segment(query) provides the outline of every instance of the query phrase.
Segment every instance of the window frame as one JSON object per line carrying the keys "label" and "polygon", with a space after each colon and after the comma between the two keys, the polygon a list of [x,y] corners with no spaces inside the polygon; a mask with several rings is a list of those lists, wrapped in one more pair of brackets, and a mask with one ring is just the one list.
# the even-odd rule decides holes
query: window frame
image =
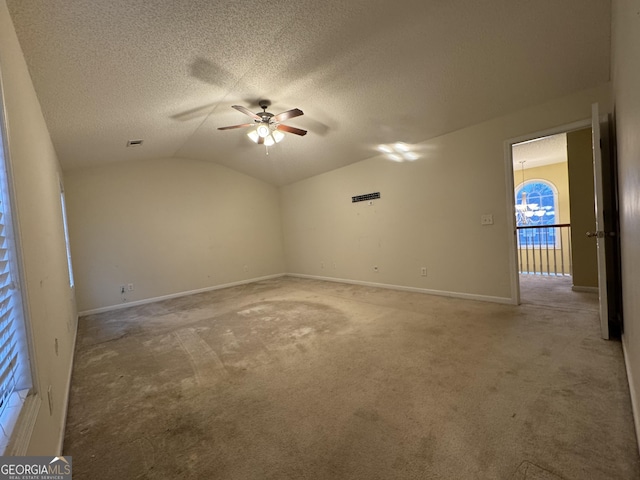
{"label": "window frame", "polygon": [[8,205],[8,214],[9,220],[4,223],[10,231],[6,234],[10,243],[9,261],[12,276],[14,291],[18,294],[24,336],[22,349],[27,361],[27,369],[29,376],[29,387],[19,393],[21,405],[12,419],[11,431],[7,433],[8,441],[0,444],[0,451],[3,456],[20,456],[26,454],[41,405],[42,400],[37,381],[38,376],[33,338],[30,321],[29,305],[27,299],[22,251],[20,241],[18,213],[16,207],[15,185],[12,168],[10,139],[3,80],[2,69],[0,64],[0,146],[4,161],[0,161],[0,168],[4,168],[5,185],[0,181],[0,195]]}
{"label": "window frame", "polygon": [[71,290],[75,290],[75,276],[73,270],[69,230],[68,225],[68,220],[66,199],[64,185],[61,178],[59,176],[60,197],[61,211],[64,234],[67,263],[69,286]]}

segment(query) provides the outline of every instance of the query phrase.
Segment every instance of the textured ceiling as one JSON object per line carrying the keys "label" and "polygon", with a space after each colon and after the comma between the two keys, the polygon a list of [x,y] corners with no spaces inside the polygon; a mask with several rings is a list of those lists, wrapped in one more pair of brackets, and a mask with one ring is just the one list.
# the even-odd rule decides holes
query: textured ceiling
{"label": "textured ceiling", "polygon": [[567,146],[566,133],[561,133],[513,145],[512,150],[512,157],[514,165],[514,172],[519,172],[522,168],[526,169],[538,167],[567,161]]}
{"label": "textured ceiling", "polygon": [[[108,0],[6,0],[8,4],[58,156],[65,170],[111,162],[178,156],[216,162],[279,186],[378,155],[377,144],[401,141],[413,144],[537,103],[609,81],[610,2],[606,0],[348,0],[217,0]],[[273,114],[297,107],[306,113],[286,124],[310,130],[304,138],[289,134],[265,156],[265,148],[251,143],[243,130],[217,131],[217,127],[247,122],[247,117],[229,107],[234,104],[246,105],[255,112],[259,98],[271,99]],[[142,147],[125,148],[129,139],[144,139]]]}

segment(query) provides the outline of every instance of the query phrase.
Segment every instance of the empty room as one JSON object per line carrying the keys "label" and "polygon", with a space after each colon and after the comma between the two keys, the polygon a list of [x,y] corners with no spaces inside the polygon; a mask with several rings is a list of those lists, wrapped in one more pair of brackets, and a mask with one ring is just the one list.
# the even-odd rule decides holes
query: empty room
{"label": "empty room", "polygon": [[213,478],[218,479],[458,479],[563,480],[640,478],[640,294],[640,92],[640,0],[446,1],[177,1],[0,0],[0,293],[0,413],[2,466],[42,461],[81,479]]}

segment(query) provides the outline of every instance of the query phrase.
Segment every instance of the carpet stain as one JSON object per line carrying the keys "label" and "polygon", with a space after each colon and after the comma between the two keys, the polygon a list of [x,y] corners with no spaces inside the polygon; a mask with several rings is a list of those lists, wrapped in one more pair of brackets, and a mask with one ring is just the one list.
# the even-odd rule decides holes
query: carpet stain
{"label": "carpet stain", "polygon": [[365,420],[372,422],[376,422],[380,420],[380,416],[378,412],[374,410],[363,409],[359,409],[354,412],[354,416],[358,417]]}
{"label": "carpet stain", "polygon": [[175,331],[174,334],[183,350],[186,352],[193,367],[195,377],[198,384],[203,385],[216,382],[228,375],[224,365],[215,352],[192,328],[186,328]]}
{"label": "carpet stain", "polygon": [[421,438],[418,445],[418,448],[415,454],[416,458],[423,461],[427,464],[433,464],[435,452],[437,445],[437,440],[434,435],[430,433],[429,435]]}
{"label": "carpet stain", "polygon": [[64,451],[74,457],[74,480],[177,478],[213,478],[221,480],[278,479],[462,479],[561,480],[555,470],[572,479],[637,479],[640,471],[620,345],[599,340],[597,317],[562,311],[561,323],[531,307],[513,307],[423,295],[287,278],[173,299],[80,319]]}

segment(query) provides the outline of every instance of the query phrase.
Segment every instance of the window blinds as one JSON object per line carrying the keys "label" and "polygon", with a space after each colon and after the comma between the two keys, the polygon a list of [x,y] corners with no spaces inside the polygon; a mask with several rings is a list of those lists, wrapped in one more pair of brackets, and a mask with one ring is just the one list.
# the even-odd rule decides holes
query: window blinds
{"label": "window blinds", "polygon": [[[0,217],[0,416],[8,404],[11,394],[16,390],[18,370],[18,350],[16,344],[17,337],[15,327],[16,320],[13,315],[10,267],[8,259],[7,239],[5,235],[6,229]],[[6,216],[0,212],[1,217]]]}
{"label": "window blinds", "polygon": [[[9,165],[7,159],[7,152],[4,104],[0,103],[0,419],[6,408],[12,404],[12,395],[16,392],[30,387],[30,368],[29,363],[22,304],[22,299],[17,276],[17,252],[13,234],[9,189]],[[2,92],[0,83],[0,102],[2,101]]]}

